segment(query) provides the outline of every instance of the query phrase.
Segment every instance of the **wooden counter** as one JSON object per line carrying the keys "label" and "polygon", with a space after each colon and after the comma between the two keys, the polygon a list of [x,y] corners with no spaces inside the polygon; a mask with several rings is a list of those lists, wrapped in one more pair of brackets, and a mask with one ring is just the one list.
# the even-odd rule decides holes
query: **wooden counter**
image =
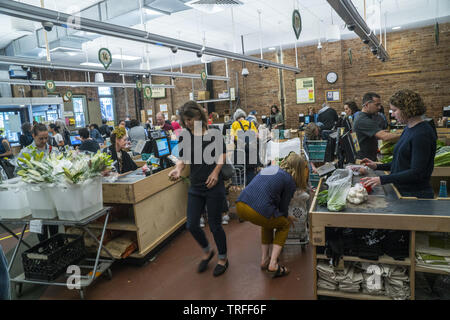
{"label": "wooden counter", "polygon": [[[186,222],[187,197],[188,185],[180,179],[178,182],[169,181],[168,174],[173,168],[169,168],[147,177],[128,175],[121,177],[117,182],[111,183],[103,183],[103,202],[108,205],[121,204],[131,205],[133,216],[124,218],[120,221],[112,221],[107,225],[107,229],[135,232],[138,244],[138,251],[130,255],[130,257],[138,258],[142,258],[167,238]],[[189,170],[187,166],[183,172],[182,176],[189,176]],[[99,225],[91,225],[91,227],[99,227]]]}
{"label": "wooden counter", "polygon": [[[388,257],[382,258],[377,261],[365,261],[372,263],[386,263],[396,265],[409,265],[409,272],[411,291],[411,299],[415,299],[415,274],[416,270],[415,261],[415,231],[450,232],[450,198],[436,199],[399,198],[399,194],[392,185],[376,186],[369,196],[368,201],[360,205],[347,204],[347,208],[340,212],[330,212],[327,208],[317,204],[317,197],[324,183],[323,177],[320,181],[311,205],[309,213],[310,237],[313,246],[314,276],[314,294],[338,297],[349,297],[355,299],[377,299],[377,297],[360,294],[350,294],[317,289],[317,259],[327,259],[325,255],[317,255],[316,246],[325,246],[325,227],[359,228],[402,230],[410,230],[410,254],[408,259],[404,261],[396,261]],[[356,257],[344,257],[343,261],[355,261]],[[354,177],[354,181],[360,177]]]}

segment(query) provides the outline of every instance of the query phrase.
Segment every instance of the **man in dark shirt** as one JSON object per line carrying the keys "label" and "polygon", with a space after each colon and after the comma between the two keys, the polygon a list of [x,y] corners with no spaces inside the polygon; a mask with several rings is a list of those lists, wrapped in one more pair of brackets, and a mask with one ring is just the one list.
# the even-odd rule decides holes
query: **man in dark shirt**
{"label": "man in dark shirt", "polygon": [[356,132],[360,149],[358,156],[359,159],[367,158],[373,161],[377,161],[378,139],[385,141],[396,142],[400,137],[400,135],[388,132],[381,129],[376,118],[378,111],[378,109],[381,104],[379,96],[375,93],[368,92],[363,97],[362,110],[354,122],[353,129]]}
{"label": "man in dark shirt", "polygon": [[160,126],[163,131],[168,131],[172,130],[173,132],[173,128],[171,124],[166,122],[163,113],[159,112],[158,114],[157,112],[156,118],[157,126]]}
{"label": "man in dark shirt", "polygon": [[111,131],[108,125],[107,126],[107,121],[106,119],[102,119],[102,126],[100,126],[99,130],[103,138],[109,138],[111,133]]}
{"label": "man in dark shirt", "polygon": [[100,149],[99,143],[89,137],[89,131],[87,128],[83,128],[79,130],[79,134],[82,142],[78,149],[81,151],[87,151],[95,153]]}

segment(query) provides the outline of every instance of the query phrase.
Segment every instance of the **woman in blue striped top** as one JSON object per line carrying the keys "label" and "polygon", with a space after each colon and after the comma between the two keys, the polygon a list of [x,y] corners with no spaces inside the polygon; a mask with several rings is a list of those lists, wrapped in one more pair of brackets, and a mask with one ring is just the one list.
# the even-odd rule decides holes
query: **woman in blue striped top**
{"label": "woman in blue striped top", "polygon": [[[261,170],[260,172],[242,192],[237,200],[236,207],[238,216],[242,219],[262,227],[261,231],[262,247],[262,258],[261,269],[266,270],[272,274],[274,278],[286,275],[290,272],[286,267],[278,264],[278,258],[284,245],[288,235],[290,226],[293,222],[294,218],[288,215],[288,210],[289,204],[297,188],[302,190],[306,190],[309,173],[308,164],[305,158],[292,152],[281,162],[280,166],[270,166]],[[271,246],[273,252],[269,255]]]}

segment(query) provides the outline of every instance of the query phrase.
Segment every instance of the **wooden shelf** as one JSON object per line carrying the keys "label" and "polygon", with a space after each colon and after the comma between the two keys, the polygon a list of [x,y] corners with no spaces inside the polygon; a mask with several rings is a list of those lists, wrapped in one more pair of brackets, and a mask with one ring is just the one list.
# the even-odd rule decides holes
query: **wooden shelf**
{"label": "wooden shelf", "polygon": [[415,270],[416,272],[431,273],[435,274],[450,275],[450,272],[445,271],[436,269],[427,268],[425,267],[421,267],[416,265]]}
{"label": "wooden shelf", "polygon": [[341,298],[360,300],[394,300],[390,297],[386,296],[379,296],[360,293],[348,293],[340,291],[334,291],[330,290],[318,289],[317,291],[317,295],[322,296],[327,296]]}
{"label": "wooden shelf", "polygon": [[[396,260],[391,257],[385,255],[381,257],[376,261],[372,260],[362,259],[358,257],[352,256],[343,256],[343,260],[345,261],[362,262],[372,263],[376,264],[380,263],[384,264],[397,265],[410,266],[411,264],[410,258],[405,258],[405,260],[403,261]],[[317,259],[324,259],[329,260],[330,258],[323,254],[317,254]]]}
{"label": "wooden shelf", "polygon": [[[135,222],[131,219],[127,219],[129,220],[123,220],[112,222],[108,222],[106,229],[112,230],[133,231],[137,231],[138,229]],[[87,226],[91,228],[101,229],[103,228],[103,224],[97,223],[92,223]]]}

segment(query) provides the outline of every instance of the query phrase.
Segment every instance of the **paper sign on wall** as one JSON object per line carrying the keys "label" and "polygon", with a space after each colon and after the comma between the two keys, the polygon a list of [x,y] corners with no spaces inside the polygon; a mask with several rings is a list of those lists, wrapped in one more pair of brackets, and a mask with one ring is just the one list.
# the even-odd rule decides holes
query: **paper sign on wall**
{"label": "paper sign on wall", "polygon": [[315,101],[314,83],[314,79],[315,78],[312,77],[308,78],[302,78],[296,79],[296,86],[297,104],[306,103],[314,103]]}
{"label": "paper sign on wall", "polygon": [[148,109],[147,111],[147,115],[150,116],[152,115],[152,109]]}
{"label": "paper sign on wall", "polygon": [[167,109],[167,105],[165,104],[161,104],[160,107],[160,111],[163,112],[167,112],[168,110]]}

